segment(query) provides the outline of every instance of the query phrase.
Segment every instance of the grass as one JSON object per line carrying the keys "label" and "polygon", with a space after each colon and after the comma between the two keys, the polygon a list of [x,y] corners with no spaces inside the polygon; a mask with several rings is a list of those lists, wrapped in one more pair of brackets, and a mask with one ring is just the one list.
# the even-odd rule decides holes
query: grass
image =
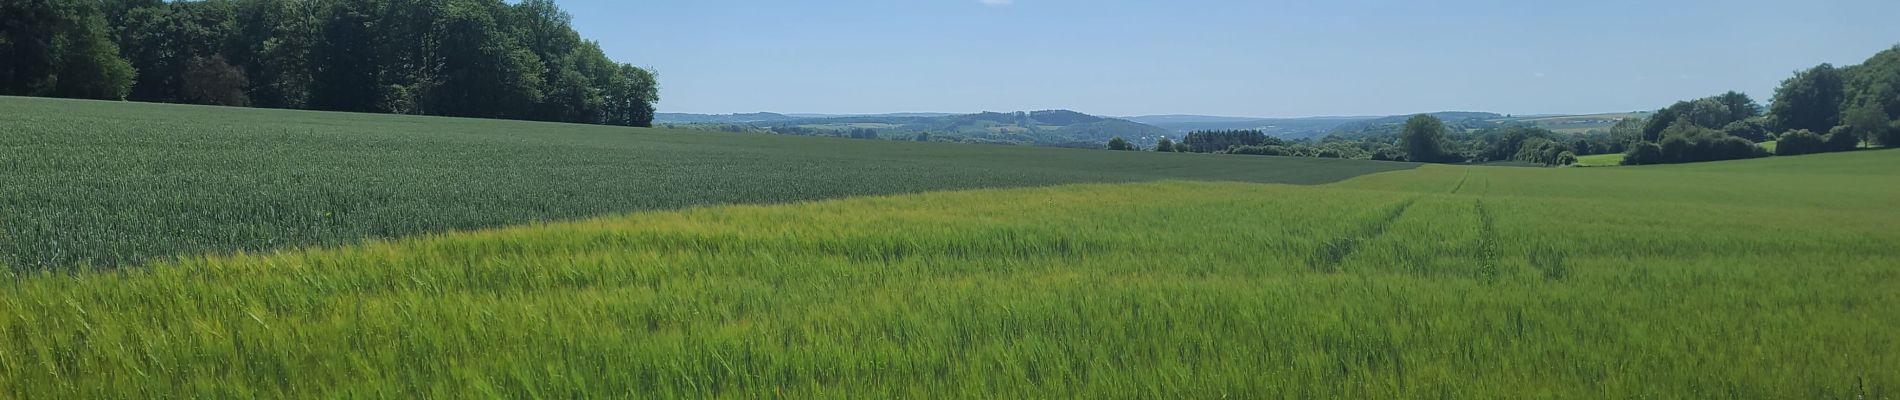
{"label": "grass", "polygon": [[1318,184],[1373,172],[1411,168],[1400,163],[1233,156],[1190,156],[1028,147],[981,146],[659,130],[507,121],[0,97],[0,264],[29,269],[129,265],[172,256],[351,244],[360,240],[590,217],[635,211],[737,203],[775,203],[944,190],[1173,179]]}
{"label": "grass", "polygon": [[1603,154],[1580,156],[1577,159],[1577,165],[1584,166],[1616,166],[1621,164],[1625,156],[1625,153],[1612,153],[1608,154]]}
{"label": "grass", "polygon": [[1894,398],[1900,388],[1900,247],[1900,209],[1900,152],[1867,151],[1691,165],[1573,169],[1432,166],[1367,175],[1319,186],[1178,181],[981,190],[856,198],[795,204],[723,206],[380,240],[353,246],[190,258],[107,272],[16,272],[0,293],[0,398],[216,397],[720,397],[1535,398]]}

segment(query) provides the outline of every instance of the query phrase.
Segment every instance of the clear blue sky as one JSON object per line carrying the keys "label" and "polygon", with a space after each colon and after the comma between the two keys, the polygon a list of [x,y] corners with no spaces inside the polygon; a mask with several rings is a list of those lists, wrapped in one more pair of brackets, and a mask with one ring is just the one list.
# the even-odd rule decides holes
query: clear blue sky
{"label": "clear blue sky", "polygon": [[582,35],[598,41],[612,58],[659,71],[663,112],[725,113],[762,111],[830,113],[955,112],[1069,109],[1100,115],[1193,114],[1256,116],[1381,115],[1447,110],[1489,111],[1518,114],[1611,112],[1659,108],[1676,100],[1740,89],[1764,102],[1791,71],[1821,63],[1853,64],[1900,42],[1900,0],[1771,1],[1749,0],[1581,0],[1317,1],[1218,0],[1132,1],[1088,0],[561,0]]}

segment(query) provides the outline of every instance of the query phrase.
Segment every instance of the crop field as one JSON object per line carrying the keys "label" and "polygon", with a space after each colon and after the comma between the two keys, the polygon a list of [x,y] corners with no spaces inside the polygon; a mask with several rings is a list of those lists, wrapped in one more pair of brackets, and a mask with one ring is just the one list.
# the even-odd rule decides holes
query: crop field
{"label": "crop field", "polygon": [[795,202],[841,197],[945,190],[1174,179],[1317,184],[1373,172],[1412,168],[1408,164],[1226,156],[1191,156],[1006,146],[952,146],[940,144],[678,131],[505,121],[0,97],[0,268],[30,269],[120,266],[173,256],[350,244],[360,240],[714,204]]}
{"label": "crop field", "polygon": [[[769,168],[733,165],[692,177],[721,183],[687,198],[515,214],[463,227],[360,225],[327,241],[226,245],[168,244],[166,230],[124,234],[178,252],[110,269],[12,268],[0,282],[0,398],[561,398],[594,397],[675,398],[1753,398],[1892,399],[1900,392],[1900,239],[1900,151],[1870,151],[1686,165],[1564,169],[1433,165],[1378,170],[1382,163],[1298,164],[1306,159],[1254,158],[654,132],[518,123],[260,111],[256,121],[233,109],[228,117],[185,124],[154,110],[135,130],[101,122],[70,135],[116,139],[18,138],[20,114],[4,112],[7,143],[66,143],[57,170],[148,151],[211,166],[228,156],[226,176],[152,192],[151,209],[125,195],[89,202],[34,203],[64,195],[110,194],[116,180],[93,178],[51,195],[17,193],[56,187],[53,171],[9,167],[2,222],[92,212],[126,220],[190,221],[157,213],[230,206],[231,221],[279,225],[223,184],[262,182],[271,190],[305,190],[358,181],[375,189],[333,194],[398,193],[407,184],[452,212],[415,204],[407,212],[456,216],[532,204],[560,205],[640,186],[553,179],[560,172],[647,176],[669,185],[695,185],[698,180],[639,174],[643,159],[672,151],[828,172],[828,163],[879,159],[858,149],[903,152],[869,168],[966,179],[964,187],[909,184],[885,171],[833,175],[830,189],[770,196],[797,186],[720,174],[764,174]],[[255,155],[262,139],[241,132],[260,130],[305,134],[325,156]],[[529,196],[569,189],[558,201],[481,203],[447,194],[492,175],[504,182],[482,192]],[[423,148],[458,149],[506,161],[476,172],[458,172],[484,163],[423,155]],[[950,166],[949,156],[1008,162],[996,153],[1048,157],[980,168]],[[176,127],[197,126],[253,141],[219,147],[214,137],[174,133]],[[45,225],[41,231],[122,229],[105,216],[88,225]],[[384,164],[319,162],[386,150]],[[752,141],[802,145],[801,156],[748,147]],[[154,156],[145,164],[90,174],[175,168]],[[399,171],[412,164],[440,175],[363,171],[360,164]],[[258,161],[285,159],[321,166],[303,171]],[[54,241],[15,236],[9,244],[38,248]],[[349,119],[361,119],[376,135],[360,134]],[[533,186],[538,176],[573,189]],[[502,167],[550,164],[524,173]],[[156,172],[143,181],[183,178]]]}
{"label": "crop field", "polygon": [[1575,134],[1587,133],[1594,130],[1599,131],[1607,131],[1622,119],[1647,117],[1650,113],[1639,112],[1637,113],[1614,113],[1526,118],[1510,118],[1494,120],[1498,122],[1512,122],[1527,123],[1533,126],[1551,130],[1558,133]]}
{"label": "crop field", "polygon": [[1624,153],[1612,153],[1608,154],[1603,154],[1580,156],[1577,159],[1577,164],[1583,166],[1616,166],[1620,165],[1625,157]]}

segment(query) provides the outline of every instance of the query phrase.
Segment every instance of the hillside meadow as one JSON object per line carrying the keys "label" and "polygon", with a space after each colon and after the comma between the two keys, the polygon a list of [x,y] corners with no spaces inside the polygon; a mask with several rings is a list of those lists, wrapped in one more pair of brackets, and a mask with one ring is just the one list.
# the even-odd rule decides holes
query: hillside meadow
{"label": "hillside meadow", "polygon": [[769,205],[726,205],[383,239],[345,246],[188,257],[138,267],[88,272],[10,271],[0,297],[0,398],[212,397],[632,397],[1549,398],[1893,398],[1900,394],[1900,247],[1900,210],[1900,152],[1868,151],[1677,166],[1564,169],[1432,166],[1370,174],[1318,186],[1176,181],[932,192]]}
{"label": "hillside meadow", "polygon": [[5,97],[0,99],[0,265],[21,269],[106,269],[174,256],[351,244],[366,239],[576,219],[636,211],[723,204],[789,203],[842,197],[966,189],[1168,180],[1202,180],[1310,184],[1331,182],[1367,173],[1413,168],[1410,164],[1336,160],[1122,153],[1020,146],[981,146],[725,133],[492,120]]}

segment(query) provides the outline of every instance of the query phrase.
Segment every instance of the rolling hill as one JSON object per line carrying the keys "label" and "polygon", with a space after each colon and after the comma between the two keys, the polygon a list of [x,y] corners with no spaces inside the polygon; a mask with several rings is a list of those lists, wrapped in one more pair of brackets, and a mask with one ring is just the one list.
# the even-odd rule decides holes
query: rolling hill
{"label": "rolling hill", "polygon": [[1380,117],[1327,117],[1271,118],[1230,117],[1191,115],[1160,115],[1131,117],[1125,118],[1131,121],[1162,127],[1178,134],[1183,134],[1194,131],[1213,130],[1259,130],[1269,135],[1286,139],[1298,139],[1320,137],[1332,132],[1344,125],[1355,122],[1373,119]]}
{"label": "rolling hill", "polygon": [[952,141],[973,143],[1026,144],[1060,147],[1099,148],[1112,138],[1118,136],[1147,145],[1171,132],[1166,129],[1121,119],[1096,116],[1065,110],[1044,110],[1029,112],[987,112],[972,114],[903,113],[877,115],[831,116],[804,114],[811,117],[799,117],[769,113],[729,115],[675,114],[656,119],[657,123],[686,128],[705,128],[715,124],[724,129],[736,124],[782,134],[810,136],[847,136],[867,130],[882,138],[908,140]]}

